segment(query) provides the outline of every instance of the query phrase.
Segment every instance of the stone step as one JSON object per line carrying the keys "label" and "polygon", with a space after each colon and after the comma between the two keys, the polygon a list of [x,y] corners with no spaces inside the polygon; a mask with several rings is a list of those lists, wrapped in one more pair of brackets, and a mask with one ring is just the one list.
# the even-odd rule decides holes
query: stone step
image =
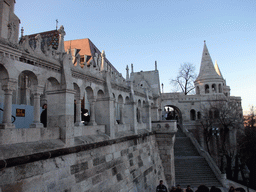
{"label": "stone step", "polygon": [[174,145],[175,167],[176,186],[178,184],[180,184],[184,189],[188,185],[195,186],[193,187],[197,187],[202,184],[203,184],[209,187],[214,186],[221,187],[221,185],[212,171],[207,162],[203,157],[202,158],[193,144],[187,136],[186,138],[184,132],[183,134],[178,131],[177,135],[176,136],[176,140]]}

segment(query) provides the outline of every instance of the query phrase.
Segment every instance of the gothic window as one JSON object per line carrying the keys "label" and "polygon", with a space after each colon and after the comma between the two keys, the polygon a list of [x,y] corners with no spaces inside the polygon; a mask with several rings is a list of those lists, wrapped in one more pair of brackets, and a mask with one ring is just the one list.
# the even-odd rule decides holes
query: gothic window
{"label": "gothic window", "polygon": [[206,94],[209,93],[209,85],[207,83],[205,86],[205,92]]}
{"label": "gothic window", "polygon": [[193,108],[190,112],[190,120],[194,121],[195,119],[196,121],[196,113],[194,109]]}

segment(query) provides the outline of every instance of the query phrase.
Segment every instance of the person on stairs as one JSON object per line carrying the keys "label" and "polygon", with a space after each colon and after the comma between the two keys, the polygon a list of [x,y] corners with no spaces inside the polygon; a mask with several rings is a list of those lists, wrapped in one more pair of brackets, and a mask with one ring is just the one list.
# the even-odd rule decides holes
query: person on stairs
{"label": "person on stairs", "polygon": [[167,186],[163,185],[163,180],[160,180],[159,184],[156,189],[156,192],[168,192],[166,187]]}

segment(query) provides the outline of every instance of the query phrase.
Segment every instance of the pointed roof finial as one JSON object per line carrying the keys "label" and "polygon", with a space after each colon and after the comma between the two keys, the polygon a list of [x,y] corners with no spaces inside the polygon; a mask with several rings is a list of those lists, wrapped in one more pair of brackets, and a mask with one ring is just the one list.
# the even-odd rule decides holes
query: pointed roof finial
{"label": "pointed roof finial", "polygon": [[127,64],[126,71],[126,80],[130,79],[129,78],[129,68]]}
{"label": "pointed roof finial", "polygon": [[155,70],[157,70],[157,61],[155,61]]}
{"label": "pointed roof finial", "polygon": [[133,64],[131,64],[131,73],[135,72],[133,70]]}

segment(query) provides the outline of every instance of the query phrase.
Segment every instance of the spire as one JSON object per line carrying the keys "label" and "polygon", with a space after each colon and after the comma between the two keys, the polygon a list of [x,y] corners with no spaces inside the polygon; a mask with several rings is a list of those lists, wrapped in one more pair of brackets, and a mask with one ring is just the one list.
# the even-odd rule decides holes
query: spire
{"label": "spire", "polygon": [[157,61],[155,61],[155,69],[157,72]]}
{"label": "spire", "polygon": [[127,64],[126,71],[126,80],[129,80],[129,68]]}
{"label": "spire", "polygon": [[205,40],[204,42],[204,45],[202,57],[201,63],[200,70],[199,74],[196,80],[196,81],[206,79],[214,79],[218,78],[219,79],[220,77],[215,70],[212,60],[207,47],[206,44]]}
{"label": "spire", "polygon": [[223,77],[220,70],[216,60],[215,61],[215,67],[214,65],[215,70],[219,76],[223,78]]}

